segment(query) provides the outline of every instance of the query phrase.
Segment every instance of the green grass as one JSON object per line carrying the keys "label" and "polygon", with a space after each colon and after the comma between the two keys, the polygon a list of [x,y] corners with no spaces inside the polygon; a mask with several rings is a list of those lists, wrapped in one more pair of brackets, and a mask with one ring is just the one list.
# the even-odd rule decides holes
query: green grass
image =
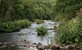
{"label": "green grass", "polygon": [[37,35],[40,36],[46,36],[48,33],[48,29],[42,26],[38,28],[37,29]]}

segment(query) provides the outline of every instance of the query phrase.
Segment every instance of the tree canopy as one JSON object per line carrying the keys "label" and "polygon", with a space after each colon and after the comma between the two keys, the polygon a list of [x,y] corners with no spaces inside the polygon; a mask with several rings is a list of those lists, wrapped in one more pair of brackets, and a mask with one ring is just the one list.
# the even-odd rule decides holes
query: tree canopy
{"label": "tree canopy", "polygon": [[50,19],[54,16],[54,12],[55,2],[54,4],[55,0],[49,0],[51,1],[47,0],[0,0],[0,14],[1,18],[8,19],[6,20],[18,19],[22,19],[27,18],[31,20],[34,19]]}

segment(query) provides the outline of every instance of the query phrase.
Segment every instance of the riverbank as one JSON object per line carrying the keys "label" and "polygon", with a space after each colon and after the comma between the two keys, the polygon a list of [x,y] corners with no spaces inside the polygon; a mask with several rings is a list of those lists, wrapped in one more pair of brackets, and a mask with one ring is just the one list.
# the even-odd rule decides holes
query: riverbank
{"label": "riverbank", "polygon": [[57,44],[62,45],[74,45],[82,49],[82,15],[78,15],[78,16],[75,17],[77,18],[74,18],[68,21],[64,20],[61,22],[59,27],[58,28],[58,34],[56,36],[56,40]]}

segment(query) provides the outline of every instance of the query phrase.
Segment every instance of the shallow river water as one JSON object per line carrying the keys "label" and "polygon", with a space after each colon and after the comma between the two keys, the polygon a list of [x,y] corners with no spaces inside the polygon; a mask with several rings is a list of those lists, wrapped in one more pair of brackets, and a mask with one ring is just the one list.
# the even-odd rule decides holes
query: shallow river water
{"label": "shallow river water", "polygon": [[[54,26],[57,26],[57,28],[59,24],[56,22],[54,22],[50,20],[44,20],[44,23],[40,24],[36,24],[35,22],[31,24],[32,25],[28,27],[30,28],[27,28],[23,29],[18,32],[8,33],[0,33],[0,50],[31,50],[29,48],[33,46],[33,44],[42,43],[40,44],[46,45],[55,44],[55,40],[54,40],[56,32],[55,33]],[[36,28],[40,27],[41,26],[48,28],[48,35],[41,37],[43,36],[37,36]],[[33,50],[38,50],[36,48]]]}

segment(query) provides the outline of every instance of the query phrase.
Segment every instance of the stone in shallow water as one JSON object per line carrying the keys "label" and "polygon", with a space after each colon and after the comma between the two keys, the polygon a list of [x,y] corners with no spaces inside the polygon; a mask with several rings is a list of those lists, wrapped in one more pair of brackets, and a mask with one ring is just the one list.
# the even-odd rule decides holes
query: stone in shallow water
{"label": "stone in shallow water", "polygon": [[9,43],[7,42],[2,43],[5,45],[6,45]]}
{"label": "stone in shallow water", "polygon": [[37,45],[37,43],[33,43],[33,47],[36,47]]}
{"label": "stone in shallow water", "polygon": [[66,46],[70,49],[68,50],[74,50],[75,48],[75,46],[73,45],[68,45]]}
{"label": "stone in shallow water", "polygon": [[48,50],[49,48],[49,46],[44,46],[44,49]]}
{"label": "stone in shallow water", "polygon": [[51,50],[59,50],[59,47],[54,45],[52,47],[51,45]]}
{"label": "stone in shallow water", "polygon": [[28,50],[39,50],[35,47],[29,47]]}
{"label": "stone in shallow water", "polygon": [[12,47],[16,47],[16,45],[12,44],[8,46]]}
{"label": "stone in shallow water", "polygon": [[68,45],[60,47],[60,50],[74,50],[75,48],[75,46],[73,45]]}
{"label": "stone in shallow water", "polygon": [[0,47],[1,48],[6,48],[7,46],[8,45],[4,45]]}
{"label": "stone in shallow water", "polygon": [[0,46],[2,46],[2,43],[0,41]]}
{"label": "stone in shallow water", "polygon": [[2,44],[1,41],[0,44]]}
{"label": "stone in shallow water", "polygon": [[29,47],[28,50],[34,50],[34,48],[33,47]]}
{"label": "stone in shallow water", "polygon": [[38,50],[35,46],[34,49],[34,50]]}
{"label": "stone in shallow water", "polygon": [[39,42],[37,46],[36,46],[38,50],[44,50],[44,48],[42,44],[40,43]]}

